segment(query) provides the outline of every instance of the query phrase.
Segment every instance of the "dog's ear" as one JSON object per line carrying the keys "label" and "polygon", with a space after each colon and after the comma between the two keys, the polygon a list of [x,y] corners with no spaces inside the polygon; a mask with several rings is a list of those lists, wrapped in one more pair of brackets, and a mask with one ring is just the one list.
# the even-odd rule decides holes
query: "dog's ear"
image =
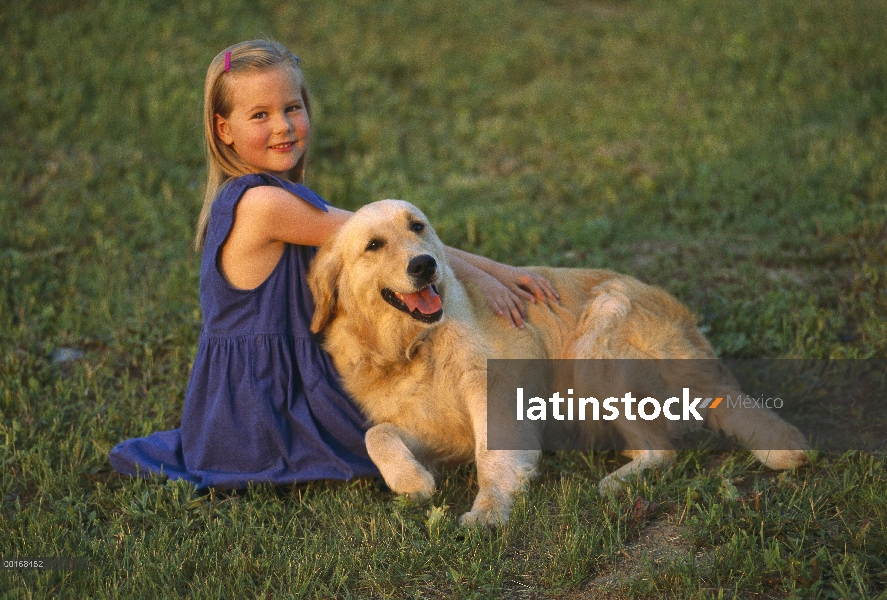
{"label": "dog's ear", "polygon": [[342,265],[341,256],[335,249],[334,244],[325,244],[317,253],[311,265],[308,278],[308,282],[314,300],[315,310],[311,323],[311,331],[316,334],[323,329],[335,313],[338,298],[337,287],[337,282]]}

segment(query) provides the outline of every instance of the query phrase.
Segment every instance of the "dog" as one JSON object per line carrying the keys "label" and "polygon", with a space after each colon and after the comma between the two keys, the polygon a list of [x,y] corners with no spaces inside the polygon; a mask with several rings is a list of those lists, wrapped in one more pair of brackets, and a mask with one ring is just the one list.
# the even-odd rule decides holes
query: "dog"
{"label": "dog", "polygon": [[[575,359],[614,358],[714,359],[714,351],[700,332],[690,311],[663,290],[609,270],[529,267],[552,282],[561,297],[557,304],[531,303],[527,308],[526,326],[518,329],[494,312],[480,291],[455,279],[445,248],[422,211],[405,201],[385,200],[363,206],[317,251],[308,278],[316,309],[310,326],[332,358],[346,388],[372,424],[365,436],[367,451],[392,491],[421,500],[435,492],[434,471],[443,464],[476,462],[479,490],[470,511],[460,517],[462,525],[495,525],[507,521],[515,497],[535,473],[542,448],[515,450],[487,449],[487,359]],[[704,426],[737,438],[744,446],[784,450],[753,450],[757,459],[773,469],[788,469],[806,464],[808,447],[801,432],[766,409],[751,411],[730,408],[707,411]],[[599,482],[600,493],[619,491],[627,477],[670,463],[675,455],[664,440],[673,432],[662,431],[663,424],[607,422],[630,442],[625,454],[632,460]],[[704,375],[708,380],[691,384],[714,395],[741,394],[737,384],[725,367]]]}

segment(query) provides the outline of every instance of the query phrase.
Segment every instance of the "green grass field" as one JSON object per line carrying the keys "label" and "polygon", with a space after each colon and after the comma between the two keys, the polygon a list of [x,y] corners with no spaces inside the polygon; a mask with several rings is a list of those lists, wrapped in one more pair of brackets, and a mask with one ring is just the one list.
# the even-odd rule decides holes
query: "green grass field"
{"label": "green grass field", "polygon": [[[378,2],[139,2],[72,0],[47,3],[22,0],[0,15],[0,557],[87,557],[86,571],[0,571],[0,598],[208,597],[473,598],[886,598],[887,590],[887,458],[882,454],[819,455],[807,469],[778,474],[759,467],[748,453],[690,452],[619,499],[599,498],[594,484],[623,461],[612,453],[550,455],[507,526],[497,531],[461,529],[456,519],[470,504],[475,475],[470,467],[448,474],[426,506],[402,502],[374,480],[200,495],[179,482],[122,478],[111,472],[106,452],[122,439],[177,427],[201,320],[197,295],[199,257],[190,249],[205,176],[200,118],[203,77],[210,58],[230,43],[270,35],[301,56],[316,107],[307,183],[345,209],[387,197],[407,198],[428,213],[446,243],[511,263],[614,268],[662,286],[690,305],[722,357],[882,358],[887,350],[887,1],[652,1]],[[668,542],[638,547],[663,526]],[[61,361],[60,349],[74,349],[76,360]]]}

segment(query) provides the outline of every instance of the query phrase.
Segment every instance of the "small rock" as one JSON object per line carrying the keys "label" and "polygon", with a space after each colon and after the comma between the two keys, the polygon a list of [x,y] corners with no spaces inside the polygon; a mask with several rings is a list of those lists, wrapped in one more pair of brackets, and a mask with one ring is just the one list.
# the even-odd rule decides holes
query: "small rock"
{"label": "small rock", "polygon": [[79,360],[84,357],[84,353],[80,350],[73,348],[56,348],[51,353],[50,358],[55,365],[61,365]]}

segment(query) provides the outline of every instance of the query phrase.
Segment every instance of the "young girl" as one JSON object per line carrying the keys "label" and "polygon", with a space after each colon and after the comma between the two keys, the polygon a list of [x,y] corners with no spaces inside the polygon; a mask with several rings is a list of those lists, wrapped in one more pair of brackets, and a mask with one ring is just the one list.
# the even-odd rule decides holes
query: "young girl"
{"label": "young girl", "polygon": [[[298,58],[278,43],[261,40],[236,44],[215,57],[207,72],[204,94],[204,126],[208,159],[207,190],[197,229],[196,246],[203,251],[200,292],[204,322],[185,400],[181,428],[123,442],[110,452],[111,465],[121,473],[146,476],[156,472],[194,482],[199,487],[242,488],[253,482],[284,484],[322,479],[343,479],[378,474],[364,447],[365,420],[346,395],[329,358],[308,330],[314,308],[305,277],[315,251],[351,214],[333,207],[303,184],[311,124],[309,98]],[[450,248],[449,257],[457,276],[481,286],[495,310],[521,327],[524,300],[543,301],[557,297],[549,282],[524,271]]]}

